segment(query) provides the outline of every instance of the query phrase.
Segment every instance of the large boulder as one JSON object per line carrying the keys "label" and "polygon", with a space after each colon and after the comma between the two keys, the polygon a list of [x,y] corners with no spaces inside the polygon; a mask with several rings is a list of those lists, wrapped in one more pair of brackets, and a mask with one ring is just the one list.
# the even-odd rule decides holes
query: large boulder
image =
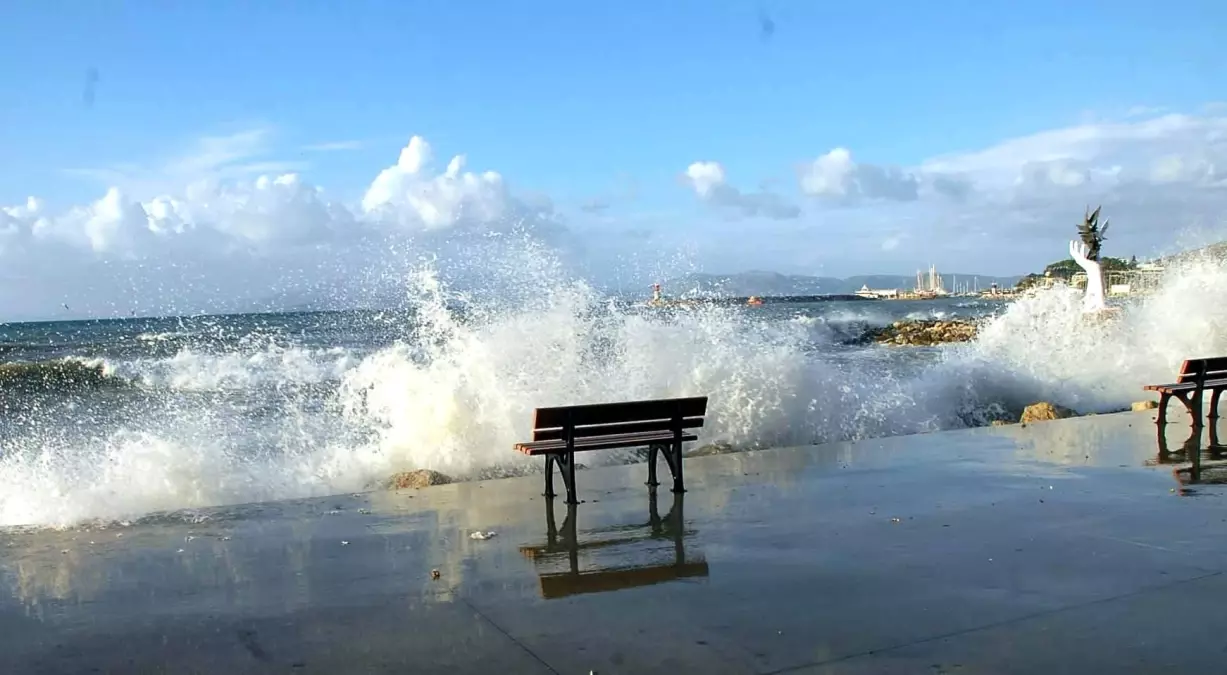
{"label": "large boulder", "polygon": [[1150,400],[1141,401],[1133,402],[1130,409],[1135,412],[1157,409],[1158,405],[1156,401]]}
{"label": "large boulder", "polygon": [[428,470],[415,470],[396,473],[385,483],[385,489],[413,489],[446,484],[454,482],[452,478],[436,471]]}
{"label": "large boulder", "polygon": [[1047,402],[1040,402],[1027,406],[1024,410],[1021,417],[1020,422],[1024,424],[1043,421],[1047,421],[1067,418],[1077,416],[1076,412],[1070,409]]}

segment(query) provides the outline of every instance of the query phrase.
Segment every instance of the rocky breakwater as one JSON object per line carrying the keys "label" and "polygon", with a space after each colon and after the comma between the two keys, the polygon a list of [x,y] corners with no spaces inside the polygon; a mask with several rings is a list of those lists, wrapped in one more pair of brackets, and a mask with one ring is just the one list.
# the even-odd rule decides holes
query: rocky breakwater
{"label": "rocky breakwater", "polygon": [[5,393],[18,394],[36,394],[77,392],[112,386],[122,386],[131,383],[125,379],[112,375],[102,362],[94,363],[69,358],[56,360],[29,362],[0,362],[0,400]]}
{"label": "rocky breakwater", "polygon": [[907,320],[897,321],[884,327],[870,329],[864,337],[863,342],[902,346],[930,346],[940,344],[971,341],[976,336],[979,326],[978,322],[962,319],[948,320]]}

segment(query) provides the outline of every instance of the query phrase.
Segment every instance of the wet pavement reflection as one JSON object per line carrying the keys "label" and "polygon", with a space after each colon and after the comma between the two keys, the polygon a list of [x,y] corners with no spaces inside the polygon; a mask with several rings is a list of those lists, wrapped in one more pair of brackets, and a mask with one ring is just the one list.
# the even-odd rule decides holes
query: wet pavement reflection
{"label": "wet pavement reflection", "polygon": [[[551,599],[577,594],[603,592],[650,585],[690,578],[709,576],[709,567],[702,554],[694,550],[693,541],[697,531],[686,529],[684,515],[684,493],[669,493],[672,503],[664,519],[659,515],[657,490],[650,489],[647,496],[648,521],[583,530],[578,527],[579,510],[576,504],[565,504],[565,517],[560,531],[555,521],[555,499],[545,500],[546,541],[541,544],[521,546],[519,551],[538,568],[542,598]],[[691,540],[691,552],[687,553],[687,538]],[[670,544],[661,551],[660,542]],[[581,567],[581,553],[585,561]],[[658,558],[669,558],[657,563]]]}
{"label": "wet pavement reflection", "polygon": [[[1179,485],[1177,492],[1183,496],[1199,496],[1205,493],[1198,486],[1227,485],[1227,447],[1220,442],[1219,419],[1210,419],[1208,424],[1190,428],[1187,437],[1176,447],[1170,442],[1168,425],[1157,425],[1158,454],[1147,464],[1172,466],[1172,474]],[[1185,425],[1179,425],[1179,430],[1183,431]]]}

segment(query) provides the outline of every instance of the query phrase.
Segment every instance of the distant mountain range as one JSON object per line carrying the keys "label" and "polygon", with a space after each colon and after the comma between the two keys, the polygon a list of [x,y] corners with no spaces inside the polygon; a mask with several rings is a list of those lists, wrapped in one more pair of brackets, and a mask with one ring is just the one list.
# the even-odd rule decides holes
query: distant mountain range
{"label": "distant mountain range", "polygon": [[[733,274],[692,273],[662,283],[664,292],[670,296],[696,295],[707,296],[782,296],[848,294],[854,293],[865,285],[872,289],[909,289],[915,287],[915,275],[860,275],[844,278],[801,275],[788,275],[775,272],[755,270]],[[942,272],[943,281],[947,289],[953,289],[955,282],[974,284],[977,278],[980,289],[986,289],[995,282],[1001,287],[1012,287],[1022,277],[1009,275],[1004,277]]]}

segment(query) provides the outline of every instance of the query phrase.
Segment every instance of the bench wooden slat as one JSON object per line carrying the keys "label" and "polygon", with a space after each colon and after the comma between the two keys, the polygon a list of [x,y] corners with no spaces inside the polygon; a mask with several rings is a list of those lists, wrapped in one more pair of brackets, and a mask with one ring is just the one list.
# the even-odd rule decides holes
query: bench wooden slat
{"label": "bench wooden slat", "polygon": [[[1154,385],[1145,385],[1143,389],[1149,391],[1182,391],[1193,390],[1198,387],[1195,381],[1186,382]],[[1207,388],[1227,387],[1227,378],[1221,379],[1207,380],[1202,385]]]}
{"label": "bench wooden slat", "polygon": [[[645,446],[657,443],[674,441],[674,434],[670,431],[657,431],[659,432],[627,434],[576,439],[574,443],[574,451],[582,451]],[[515,449],[529,455],[539,455],[566,450],[566,442],[559,439],[516,444]],[[697,435],[686,434],[681,437],[682,442],[689,442],[697,440]]]}
{"label": "bench wooden slat", "polygon": [[534,429],[546,429],[562,427],[569,422],[577,426],[582,426],[665,419],[679,415],[684,418],[702,417],[706,414],[707,400],[706,396],[659,400],[651,400],[543,408],[535,410]]}
{"label": "bench wooden slat", "polygon": [[[574,438],[578,439],[599,436],[609,436],[664,431],[670,431],[674,428],[672,420],[664,419],[646,421],[596,425],[576,426],[573,433]],[[533,441],[542,441],[563,439],[564,427],[558,427],[534,430]],[[685,429],[701,428],[704,423],[704,417],[688,417],[681,421],[680,428]]]}

